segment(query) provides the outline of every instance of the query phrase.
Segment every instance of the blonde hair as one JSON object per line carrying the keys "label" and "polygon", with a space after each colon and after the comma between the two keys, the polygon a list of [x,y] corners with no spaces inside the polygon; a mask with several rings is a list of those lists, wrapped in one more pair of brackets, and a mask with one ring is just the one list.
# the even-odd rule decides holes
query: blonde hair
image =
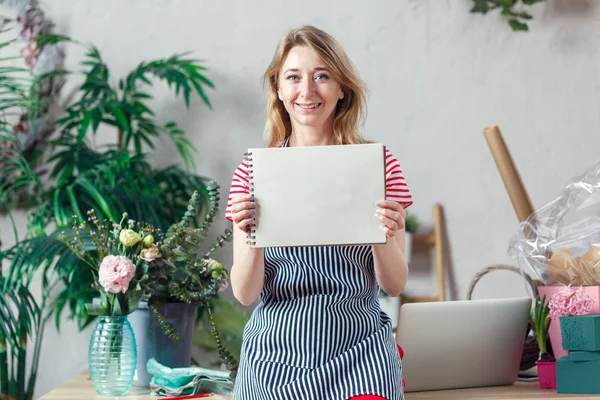
{"label": "blonde hair", "polygon": [[265,141],[268,147],[276,146],[283,142],[291,133],[292,129],[289,115],[278,97],[277,92],[279,73],[291,49],[298,46],[307,46],[315,50],[335,80],[339,83],[344,93],[343,99],[339,100],[335,112],[333,127],[334,144],[357,144],[366,142],[360,134],[360,128],[366,115],[366,89],[355,68],[342,46],[331,36],[322,30],[309,25],[305,25],[288,33],[280,42],[275,52],[274,56],[263,77],[263,84],[268,86],[268,95],[266,113]]}

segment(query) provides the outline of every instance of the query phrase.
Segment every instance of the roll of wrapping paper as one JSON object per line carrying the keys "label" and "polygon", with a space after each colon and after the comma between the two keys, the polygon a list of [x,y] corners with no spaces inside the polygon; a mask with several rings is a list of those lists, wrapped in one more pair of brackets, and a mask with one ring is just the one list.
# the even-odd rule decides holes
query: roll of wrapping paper
{"label": "roll of wrapping paper", "polygon": [[510,200],[520,222],[525,221],[534,211],[528,195],[524,187],[521,179],[503,139],[502,135],[498,126],[494,125],[486,128],[482,131],[487,142],[506,189],[508,193]]}

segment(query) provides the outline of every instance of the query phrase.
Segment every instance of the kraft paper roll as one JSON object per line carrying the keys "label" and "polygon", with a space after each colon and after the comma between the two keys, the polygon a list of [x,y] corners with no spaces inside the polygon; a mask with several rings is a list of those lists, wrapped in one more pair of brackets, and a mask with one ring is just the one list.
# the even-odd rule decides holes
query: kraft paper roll
{"label": "kraft paper roll", "polygon": [[530,200],[521,179],[503,139],[500,130],[497,125],[486,127],[483,131],[484,136],[487,142],[508,194],[519,221],[522,222],[528,218],[534,211]]}

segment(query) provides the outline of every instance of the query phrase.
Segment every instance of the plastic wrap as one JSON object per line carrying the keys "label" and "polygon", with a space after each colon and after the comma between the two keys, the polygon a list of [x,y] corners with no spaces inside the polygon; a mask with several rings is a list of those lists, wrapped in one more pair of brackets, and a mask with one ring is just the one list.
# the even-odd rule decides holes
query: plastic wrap
{"label": "plastic wrap", "polygon": [[518,231],[510,241],[509,253],[522,269],[549,286],[554,285],[595,286],[600,284],[600,162],[589,170],[571,180],[553,201],[536,211],[520,224]]}

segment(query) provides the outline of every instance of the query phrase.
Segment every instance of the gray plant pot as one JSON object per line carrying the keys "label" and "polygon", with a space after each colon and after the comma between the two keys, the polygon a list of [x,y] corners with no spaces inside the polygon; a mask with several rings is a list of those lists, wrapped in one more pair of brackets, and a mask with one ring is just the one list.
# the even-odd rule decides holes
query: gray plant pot
{"label": "gray plant pot", "polygon": [[140,387],[148,387],[153,377],[147,373],[147,363],[150,358],[154,358],[159,363],[171,368],[190,367],[191,359],[192,342],[197,308],[197,304],[173,303],[160,304],[158,308],[165,321],[173,327],[179,336],[179,340],[175,341],[166,336],[157,319],[150,311],[146,302],[141,302],[137,310],[129,315],[129,321],[133,329],[136,339],[138,351],[138,360],[133,385]]}

